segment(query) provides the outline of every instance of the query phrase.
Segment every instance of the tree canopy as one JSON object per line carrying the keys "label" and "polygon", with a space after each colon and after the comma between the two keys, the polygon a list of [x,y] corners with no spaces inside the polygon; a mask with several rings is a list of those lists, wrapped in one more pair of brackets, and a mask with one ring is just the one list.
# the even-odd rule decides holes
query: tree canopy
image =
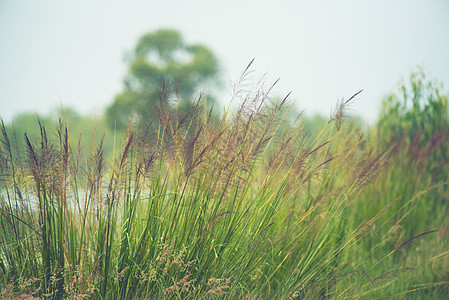
{"label": "tree canopy", "polygon": [[[154,119],[157,112],[155,108],[159,101],[167,101],[174,96],[178,101],[178,107],[187,108],[195,95],[205,83],[219,83],[219,64],[217,59],[210,49],[200,44],[187,44],[179,32],[172,29],[163,29],[145,34],[140,38],[134,50],[128,57],[129,70],[124,80],[124,88],[115,98],[112,104],[108,107],[106,112],[109,123],[119,129],[126,126],[132,113],[139,123],[145,123]],[[162,100],[158,95],[164,82],[173,85],[172,95],[166,95]]]}

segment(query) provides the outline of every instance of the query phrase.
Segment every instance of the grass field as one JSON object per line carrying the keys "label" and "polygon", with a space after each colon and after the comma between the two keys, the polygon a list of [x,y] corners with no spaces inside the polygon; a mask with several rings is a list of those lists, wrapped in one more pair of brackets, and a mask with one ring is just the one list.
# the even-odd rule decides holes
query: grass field
{"label": "grass field", "polygon": [[[400,109],[395,116],[391,109],[381,116],[378,127],[364,129],[345,121],[345,110],[353,99],[338,104],[328,123],[318,131],[305,129],[301,118],[291,119],[288,99],[274,102],[264,90],[258,89],[245,93],[236,93],[234,103],[240,104],[234,109],[227,109],[218,120],[205,109],[200,98],[185,118],[174,117],[160,102],[159,120],[146,128],[130,126],[123,137],[94,138],[91,145],[85,145],[70,135],[70,125],[61,120],[54,129],[40,127],[40,136],[16,137],[2,125],[0,156],[0,290],[2,299],[149,299],[379,299],[441,299],[449,295],[449,263],[448,172],[447,97],[442,99],[446,106],[434,108],[437,112],[446,111],[439,123],[430,128],[415,125],[406,132],[399,130]],[[105,156],[104,147],[115,143],[121,145]],[[17,139],[24,138],[24,148],[18,146]]]}

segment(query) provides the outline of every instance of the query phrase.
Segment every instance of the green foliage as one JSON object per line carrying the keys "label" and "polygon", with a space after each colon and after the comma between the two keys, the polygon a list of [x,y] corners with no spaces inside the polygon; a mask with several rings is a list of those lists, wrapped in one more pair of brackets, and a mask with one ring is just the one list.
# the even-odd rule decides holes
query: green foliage
{"label": "green foliage", "polygon": [[[163,29],[143,35],[139,40],[133,52],[129,57],[129,70],[124,82],[124,90],[116,96],[114,101],[108,108],[106,112],[109,124],[114,128],[121,130],[127,127],[129,118],[132,113],[141,125],[146,125],[152,122],[157,123],[158,113],[161,101],[167,101],[175,99],[186,104],[192,105],[191,100],[204,84],[218,82],[219,65],[215,56],[206,46],[198,44],[191,45],[185,43],[180,33],[172,29]],[[169,90],[165,88],[160,89],[162,83],[176,87]],[[160,95],[168,91],[170,95]]]}
{"label": "green foliage", "polygon": [[407,153],[413,161],[419,161],[422,167],[426,168],[436,176],[448,176],[446,165],[449,163],[449,137],[447,133],[449,132],[449,117],[448,94],[441,94],[439,85],[427,80],[422,70],[418,69],[417,71],[411,73],[408,83],[402,81],[400,85],[400,95],[392,94],[383,101],[383,106],[379,122],[379,133],[384,142],[384,145],[393,144],[394,151],[400,151],[405,148]]}

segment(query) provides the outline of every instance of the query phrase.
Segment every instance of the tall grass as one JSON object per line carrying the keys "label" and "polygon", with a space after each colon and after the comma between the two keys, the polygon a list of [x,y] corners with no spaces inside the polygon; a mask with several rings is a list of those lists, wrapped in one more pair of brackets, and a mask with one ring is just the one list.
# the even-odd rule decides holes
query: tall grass
{"label": "tall grass", "polygon": [[[160,90],[159,120],[146,128],[135,129],[131,123],[121,146],[110,159],[104,155],[105,139],[93,140],[89,150],[71,138],[64,120],[58,123],[55,132],[50,133],[38,122],[41,136],[35,139],[25,134],[25,148],[18,148],[15,137],[8,134],[2,122],[0,165],[1,202],[0,267],[2,296],[7,299],[18,295],[51,299],[92,299],[214,298],[245,299],[360,298],[385,297],[432,289],[432,285],[447,286],[444,280],[401,283],[404,277],[416,272],[424,262],[415,263],[421,254],[409,246],[414,242],[435,243],[438,228],[414,227],[417,231],[404,228],[406,218],[416,209],[421,209],[420,200],[444,185],[427,185],[421,190],[405,191],[395,184],[405,184],[405,177],[394,178],[396,170],[387,162],[390,152],[377,148],[371,136],[358,129],[352,129],[341,124],[346,102],[342,102],[328,124],[318,133],[308,132],[301,123],[289,120],[289,100],[272,101],[268,92],[260,87],[246,93],[235,93],[235,100],[241,104],[235,111],[226,110],[218,121],[198,98],[187,115],[179,116],[166,106],[167,85]],[[433,252],[431,261],[440,262],[448,252]]]}

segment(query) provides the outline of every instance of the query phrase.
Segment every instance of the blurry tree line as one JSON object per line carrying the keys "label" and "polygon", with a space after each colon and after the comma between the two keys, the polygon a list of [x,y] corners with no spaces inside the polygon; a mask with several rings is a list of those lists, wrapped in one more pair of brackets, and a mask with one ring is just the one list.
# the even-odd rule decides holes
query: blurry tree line
{"label": "blurry tree line", "polygon": [[[39,122],[46,128],[53,128],[59,119],[65,120],[69,125],[70,135],[78,139],[77,143],[91,144],[95,140],[99,141],[103,135],[110,137],[115,136],[115,142],[126,132],[128,124],[142,128],[155,130],[160,118],[169,116],[171,125],[176,126],[180,123],[188,123],[186,119],[192,116],[191,112],[194,108],[197,99],[201,97],[207,105],[198,108],[202,110],[211,109],[214,98],[210,95],[200,93],[201,89],[219,86],[220,82],[220,69],[218,60],[211,50],[200,44],[187,44],[178,31],[171,29],[163,29],[145,34],[140,38],[132,52],[127,55],[128,72],[124,79],[122,91],[116,95],[111,104],[107,107],[104,115],[97,118],[79,115],[76,111],[70,108],[65,108],[50,116],[39,116]],[[23,138],[25,131],[31,137],[39,135],[38,117],[32,113],[26,113],[15,116],[13,124],[7,124],[7,130],[16,135],[19,147],[23,146]],[[105,145],[105,154],[110,154],[113,149],[113,139],[107,138]]]}
{"label": "blurry tree line", "polygon": [[[106,109],[104,115],[97,118],[81,115],[71,108],[60,109],[53,115],[39,117],[39,121],[47,128],[55,127],[59,118],[65,120],[69,126],[70,134],[73,139],[71,143],[83,143],[87,145],[106,136],[105,151],[107,155],[112,153],[114,146],[125,133],[130,122],[141,129],[157,131],[157,125],[161,123],[159,118],[169,118],[167,125],[176,127],[191,122],[193,117],[209,115],[214,99],[213,95],[200,93],[205,90],[210,91],[221,85],[219,61],[212,51],[202,44],[187,44],[178,31],[171,29],[162,29],[142,35],[135,47],[127,56],[128,72],[124,78],[122,91],[116,95],[112,102]],[[408,81],[402,79],[396,93],[392,93],[383,100],[383,104],[377,125],[377,132],[381,141],[381,147],[388,148],[392,144],[393,154],[396,149],[407,147],[409,155],[416,160],[422,160],[426,167],[436,173],[441,173],[442,165],[449,161],[448,155],[449,123],[448,96],[441,93],[442,85],[426,78],[424,72],[419,69],[411,73]],[[7,130],[16,134],[19,148],[23,146],[23,135],[26,131],[30,137],[39,135],[38,117],[31,112],[15,116],[13,124],[6,124]],[[320,131],[329,119],[320,115],[308,116],[303,114],[301,121],[306,129],[312,132]],[[294,110],[285,121],[284,128],[286,130],[298,113]],[[356,117],[349,121],[356,127],[364,126],[362,120]],[[198,107],[194,107],[201,96],[203,104]],[[190,112],[196,110],[195,116]],[[427,157],[432,157],[431,163]]]}

